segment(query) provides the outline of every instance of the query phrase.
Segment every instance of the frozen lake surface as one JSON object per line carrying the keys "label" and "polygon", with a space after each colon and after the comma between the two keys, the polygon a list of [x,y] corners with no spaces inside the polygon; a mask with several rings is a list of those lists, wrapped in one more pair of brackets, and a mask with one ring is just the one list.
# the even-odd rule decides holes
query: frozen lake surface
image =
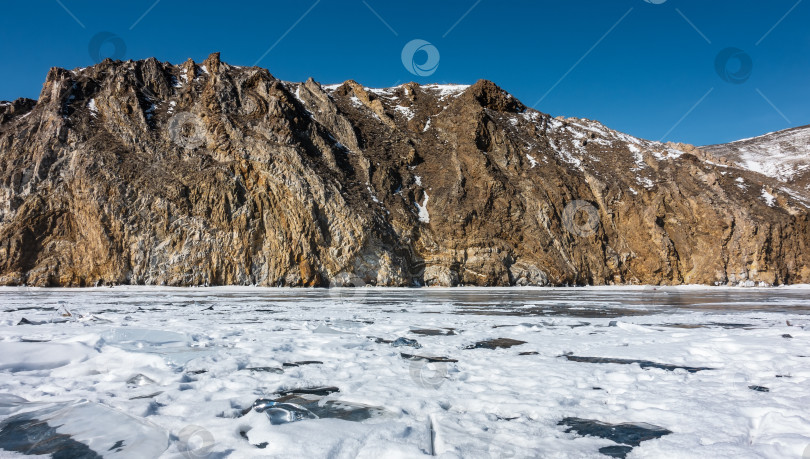
{"label": "frozen lake surface", "polygon": [[0,458],[49,453],[64,457],[327,457],[331,458],[490,457],[749,457],[810,458],[810,287],[783,288],[585,288],[329,289],[197,288],[0,289]]}

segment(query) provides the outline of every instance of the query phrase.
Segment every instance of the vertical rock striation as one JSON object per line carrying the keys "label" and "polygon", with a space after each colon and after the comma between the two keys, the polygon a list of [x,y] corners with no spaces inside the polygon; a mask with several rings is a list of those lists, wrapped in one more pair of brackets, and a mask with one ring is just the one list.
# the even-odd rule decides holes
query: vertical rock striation
{"label": "vertical rock striation", "polygon": [[631,137],[589,120],[554,118],[530,109],[491,82],[482,80],[471,86],[407,84],[387,89],[369,89],[352,80],[339,85],[282,82],[262,68],[230,66],[213,53],[204,62],[110,61],[75,71],[51,68],[38,101],[0,102],[0,284],[83,286],[108,284],[320,286],[333,285],[534,285],[652,283],[658,284],[763,282],[770,284],[810,282],[810,233],[807,190],[786,189],[776,179],[734,166],[691,146],[655,143]]}

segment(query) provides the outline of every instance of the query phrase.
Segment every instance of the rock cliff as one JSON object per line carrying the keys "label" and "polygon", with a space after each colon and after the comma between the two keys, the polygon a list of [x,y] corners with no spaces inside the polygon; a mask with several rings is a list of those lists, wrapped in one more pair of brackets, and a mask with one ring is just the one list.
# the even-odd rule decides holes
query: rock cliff
{"label": "rock cliff", "polygon": [[38,101],[0,102],[0,285],[83,286],[115,284],[316,286],[339,285],[556,285],[655,284],[763,282],[769,284],[810,282],[810,193],[691,146],[658,143],[634,138],[587,119],[555,118],[528,108],[491,82],[482,80],[471,86],[406,84],[388,89],[370,89],[354,81],[325,87],[313,80],[296,84],[275,79],[265,68],[228,66],[214,53],[203,62],[109,61],[75,71],[51,68]]}

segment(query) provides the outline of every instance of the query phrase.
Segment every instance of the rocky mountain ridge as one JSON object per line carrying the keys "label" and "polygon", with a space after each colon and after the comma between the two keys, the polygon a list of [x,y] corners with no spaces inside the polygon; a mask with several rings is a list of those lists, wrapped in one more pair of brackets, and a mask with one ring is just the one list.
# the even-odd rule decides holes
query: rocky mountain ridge
{"label": "rocky mountain ridge", "polygon": [[810,282],[810,193],[692,146],[649,142],[607,128],[594,120],[552,117],[530,109],[491,82],[482,80],[471,86],[406,84],[388,89],[371,89],[351,80],[338,85],[283,82],[262,68],[227,65],[214,53],[203,62],[111,61],[72,71],[56,68],[50,70],[38,101],[20,100],[0,105],[0,284],[80,286],[115,284],[317,286],[340,285],[546,285],[788,283]]}

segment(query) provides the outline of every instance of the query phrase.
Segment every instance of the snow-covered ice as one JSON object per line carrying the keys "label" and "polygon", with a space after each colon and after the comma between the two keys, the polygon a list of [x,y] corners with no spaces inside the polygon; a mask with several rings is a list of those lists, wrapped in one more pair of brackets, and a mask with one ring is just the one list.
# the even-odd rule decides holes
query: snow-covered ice
{"label": "snow-covered ice", "polygon": [[[658,427],[665,434],[634,446],[628,457],[801,457],[810,444],[810,289],[806,287],[752,288],[603,288],[313,289],[116,287],[85,289],[0,288],[0,447],[18,452],[0,451],[0,458],[41,453],[45,438],[69,448],[88,448],[105,457],[427,457],[603,457],[599,449],[624,447],[609,439],[579,434],[559,423],[582,419],[614,424]],[[477,343],[500,338],[525,342],[501,341],[512,347],[487,348]]]}

